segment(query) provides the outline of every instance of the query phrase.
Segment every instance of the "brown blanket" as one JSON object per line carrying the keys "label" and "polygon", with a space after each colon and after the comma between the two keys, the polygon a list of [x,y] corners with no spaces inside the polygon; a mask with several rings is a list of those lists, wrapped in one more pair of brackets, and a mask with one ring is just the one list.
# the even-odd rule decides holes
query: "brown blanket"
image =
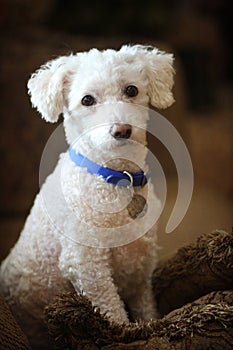
{"label": "brown blanket", "polygon": [[56,299],[53,304],[49,305],[45,310],[46,320],[50,333],[55,341],[58,348],[64,349],[107,350],[132,350],[136,349],[155,350],[202,350],[206,349],[217,350],[224,350],[233,349],[233,234],[222,231],[216,231],[208,235],[201,236],[197,242],[179,250],[175,256],[158,267],[154,273],[153,278],[154,293],[163,319],[142,323],[133,323],[125,325],[121,325],[111,322],[97,310],[85,296],[73,294],[65,294]]}

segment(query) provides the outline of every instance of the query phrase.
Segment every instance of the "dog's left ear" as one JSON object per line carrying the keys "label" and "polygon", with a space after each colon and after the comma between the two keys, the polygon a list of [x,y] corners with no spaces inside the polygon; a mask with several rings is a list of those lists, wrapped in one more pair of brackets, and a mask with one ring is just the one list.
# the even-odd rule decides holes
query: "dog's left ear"
{"label": "dog's left ear", "polygon": [[140,46],[140,52],[143,56],[146,67],[143,67],[146,69],[149,82],[149,88],[148,92],[150,99],[150,103],[155,107],[162,109],[166,108],[172,105],[175,101],[173,96],[172,89],[174,82],[173,77],[175,72],[173,66],[174,58],[172,54],[168,54],[155,48],[148,46]]}
{"label": "dog's left ear", "polygon": [[174,59],[172,54],[167,54],[154,48],[152,49],[148,49],[146,55],[148,65],[147,66],[147,71],[149,82],[149,91],[150,103],[155,107],[162,109],[166,108],[172,105],[175,101],[173,96],[172,89],[174,83],[174,79],[173,79],[175,71],[174,72],[173,63]]}

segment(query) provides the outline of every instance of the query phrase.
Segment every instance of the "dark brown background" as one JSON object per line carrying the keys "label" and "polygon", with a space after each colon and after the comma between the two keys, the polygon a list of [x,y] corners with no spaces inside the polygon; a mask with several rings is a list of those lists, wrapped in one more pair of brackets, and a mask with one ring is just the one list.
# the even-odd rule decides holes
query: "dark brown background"
{"label": "dark brown background", "polygon": [[1,136],[0,151],[1,156],[0,251],[0,260],[4,257],[16,240],[39,188],[39,167],[42,151],[50,134],[57,126],[44,123],[31,107],[27,95],[26,84],[30,74],[42,64],[58,55],[85,50],[95,47],[100,49],[110,47],[117,48],[126,43],[151,44],[175,53],[176,61],[176,83],[175,88],[176,104],[165,113],[184,138],[191,153],[195,176],[195,188],[192,203],[181,225],[170,235],[164,234],[164,228],[175,200],[177,188],[177,178],[175,168],[169,156],[162,146],[152,140],[151,147],[162,163],[167,177],[168,191],[168,198],[165,210],[160,221],[159,242],[163,247],[160,253],[162,257],[169,255],[178,247],[191,241],[200,234],[218,228],[231,229],[232,223],[233,166],[232,157],[233,146],[232,141],[233,74],[232,69],[232,46],[230,1],[205,0],[175,1],[106,1],[96,2],[91,0],[87,2],[59,0],[0,0],[0,19],[1,41],[0,66],[1,126]]}

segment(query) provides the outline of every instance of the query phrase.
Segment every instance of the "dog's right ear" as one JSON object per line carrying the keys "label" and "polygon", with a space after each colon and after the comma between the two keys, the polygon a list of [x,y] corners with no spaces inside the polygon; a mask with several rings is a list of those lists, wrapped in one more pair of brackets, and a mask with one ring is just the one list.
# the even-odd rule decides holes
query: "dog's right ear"
{"label": "dog's right ear", "polygon": [[64,98],[64,91],[68,69],[68,63],[72,56],[63,56],[49,62],[44,65],[33,74],[28,82],[28,89],[31,100],[33,107],[36,107],[46,121],[54,123],[58,120],[59,115],[63,112]]}

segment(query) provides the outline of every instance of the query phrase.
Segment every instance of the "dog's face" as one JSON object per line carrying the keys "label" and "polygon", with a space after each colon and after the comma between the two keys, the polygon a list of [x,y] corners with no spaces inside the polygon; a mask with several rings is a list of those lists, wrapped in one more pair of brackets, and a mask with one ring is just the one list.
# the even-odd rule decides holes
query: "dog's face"
{"label": "dog's face", "polygon": [[146,125],[148,118],[148,105],[150,104],[158,108],[165,108],[173,104],[173,96],[171,90],[173,83],[172,55],[166,54],[150,47],[136,45],[134,46],[123,46],[119,51],[111,50],[100,51],[93,49],[88,52],[62,57],[48,63],[34,74],[29,81],[28,85],[31,98],[33,104],[47,121],[55,123],[62,112],[64,119],[64,124],[67,140],[69,144],[79,143],[80,148],[94,148],[107,151],[116,149],[120,146],[129,145],[129,140],[145,144]]}

